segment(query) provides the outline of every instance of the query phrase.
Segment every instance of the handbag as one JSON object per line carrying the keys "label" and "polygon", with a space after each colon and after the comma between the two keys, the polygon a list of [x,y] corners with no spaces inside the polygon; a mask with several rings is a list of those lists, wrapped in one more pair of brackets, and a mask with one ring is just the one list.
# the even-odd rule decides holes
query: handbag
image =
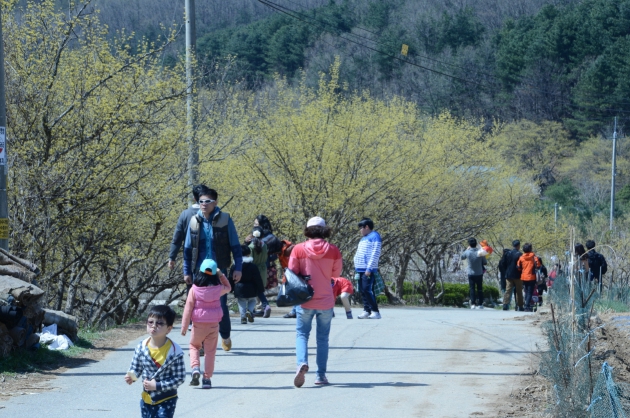
{"label": "handbag", "polygon": [[310,276],[301,276],[287,268],[284,274],[285,279],[280,286],[278,295],[276,301],[277,307],[283,307],[300,305],[309,301],[313,298],[314,292],[313,287],[307,282],[310,280]]}

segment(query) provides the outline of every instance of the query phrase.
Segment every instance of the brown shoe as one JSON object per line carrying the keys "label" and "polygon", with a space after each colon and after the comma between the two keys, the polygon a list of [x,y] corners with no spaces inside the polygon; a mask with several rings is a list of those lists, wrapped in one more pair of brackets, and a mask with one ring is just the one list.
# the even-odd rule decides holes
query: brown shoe
{"label": "brown shoe", "polygon": [[227,338],[229,339],[223,339],[222,342],[222,346],[223,350],[227,352],[231,350],[232,344],[231,338]]}

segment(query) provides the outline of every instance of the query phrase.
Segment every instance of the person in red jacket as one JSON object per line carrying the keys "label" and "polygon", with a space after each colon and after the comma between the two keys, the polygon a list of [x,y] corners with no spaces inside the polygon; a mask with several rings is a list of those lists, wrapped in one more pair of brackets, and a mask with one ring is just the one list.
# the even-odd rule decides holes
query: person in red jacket
{"label": "person in red jacket", "polygon": [[331,283],[333,287],[333,293],[335,298],[340,297],[342,303],[345,309],[346,313],[347,319],[353,319],[349,298],[353,293],[353,286],[350,280],[346,278],[340,277],[335,277],[331,279]]}
{"label": "person in red jacket", "polygon": [[329,346],[329,336],[335,299],[330,281],[332,277],[340,276],[342,269],[342,258],[340,250],[334,245],[325,240],[331,236],[332,231],[321,217],[314,217],[309,220],[304,231],[307,241],[296,245],[291,253],[289,260],[289,269],[300,276],[310,276],[309,284],[313,287],[314,295],[312,299],[297,308],[296,337],[297,372],[294,378],[294,385],[299,388],[305,383],[305,373],[309,371],[307,346],[313,319],[317,322],[316,338],[317,348],[316,352],[317,378],[314,383],[319,386],[329,384],[326,374]]}
{"label": "person in red jacket", "polygon": [[536,269],[541,267],[540,259],[536,257],[532,250],[533,250],[531,243],[524,243],[523,248],[524,254],[517,260],[517,267],[521,274],[521,279],[525,293],[525,311],[529,312],[533,312],[532,297],[534,289],[536,285]]}

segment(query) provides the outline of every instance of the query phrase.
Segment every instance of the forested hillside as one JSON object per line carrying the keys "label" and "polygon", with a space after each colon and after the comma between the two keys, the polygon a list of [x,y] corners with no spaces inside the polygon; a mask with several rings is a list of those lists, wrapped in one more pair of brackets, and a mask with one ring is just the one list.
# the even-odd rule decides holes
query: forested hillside
{"label": "forested hillside", "polygon": [[[517,0],[508,2],[496,0],[468,1],[389,0],[379,1],[340,0],[237,0],[227,3],[214,0],[197,0],[197,14],[200,61],[209,64],[227,55],[236,56],[238,64],[230,75],[236,80],[245,79],[250,88],[259,88],[277,73],[290,78],[301,77],[299,70],[304,69],[307,81],[313,86],[317,81],[319,72],[327,70],[336,56],[342,57],[341,79],[352,90],[369,90],[378,96],[401,95],[416,102],[422,109],[434,114],[447,110],[458,116],[507,120],[527,119],[536,121],[551,120],[562,122],[578,142],[593,134],[609,134],[612,117],[619,116],[623,126],[630,111],[630,0]],[[159,24],[182,24],[184,1],[146,0],[97,0],[94,4],[100,9],[102,18],[112,30],[126,29],[154,41],[160,32]],[[401,55],[402,44],[409,44],[409,55]],[[182,52],[181,43],[178,49],[169,51],[172,63],[173,54]]]}

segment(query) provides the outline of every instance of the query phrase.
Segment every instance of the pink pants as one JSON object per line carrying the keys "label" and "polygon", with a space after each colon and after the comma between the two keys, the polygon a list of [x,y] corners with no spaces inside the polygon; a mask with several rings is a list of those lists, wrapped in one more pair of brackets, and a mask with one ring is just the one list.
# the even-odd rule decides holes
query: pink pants
{"label": "pink pants", "polygon": [[200,357],[199,352],[203,342],[205,357],[203,378],[211,378],[213,374],[215,362],[215,357],[218,339],[219,325],[218,323],[211,323],[193,322],[191,336],[189,346],[191,368],[200,367]]}

